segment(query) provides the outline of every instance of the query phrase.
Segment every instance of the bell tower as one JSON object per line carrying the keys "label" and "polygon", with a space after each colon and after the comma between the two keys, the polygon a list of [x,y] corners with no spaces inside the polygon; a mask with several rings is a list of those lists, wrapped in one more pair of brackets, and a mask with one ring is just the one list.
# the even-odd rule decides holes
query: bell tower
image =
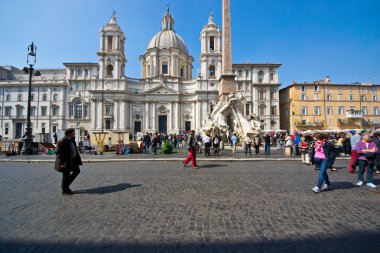
{"label": "bell tower", "polygon": [[200,57],[201,73],[202,78],[211,79],[219,79],[222,73],[222,62],[221,39],[221,31],[219,27],[214,23],[213,17],[213,13],[211,12],[208,19],[208,23],[204,27],[201,32],[200,36],[201,44],[201,53]]}
{"label": "bell tower", "polygon": [[102,27],[100,31],[100,49],[97,53],[99,57],[99,79],[120,79],[124,77],[125,73],[125,66],[126,62],[124,50],[125,37],[119,26],[116,21],[116,12],[114,11],[109,23]]}

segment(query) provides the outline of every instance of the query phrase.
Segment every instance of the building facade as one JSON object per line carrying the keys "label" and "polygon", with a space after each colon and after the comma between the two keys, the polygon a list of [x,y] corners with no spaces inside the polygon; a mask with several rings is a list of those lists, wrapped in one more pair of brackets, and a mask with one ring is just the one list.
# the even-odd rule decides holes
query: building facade
{"label": "building facade", "polygon": [[379,111],[380,105],[378,99],[380,95],[380,85],[365,83],[343,84],[332,84],[328,75],[325,80],[321,80],[311,83],[298,83],[294,82],[290,85],[280,90],[280,106],[281,128],[293,131],[316,130],[334,130],[355,129],[380,128],[380,115]]}
{"label": "building facade", "polygon": [[[197,75],[193,79],[193,65],[194,59],[189,53],[185,43],[174,29],[174,19],[168,8],[161,21],[161,29],[149,42],[145,52],[139,58],[141,65],[141,78],[125,77],[126,60],[124,45],[126,38],[117,22],[114,14],[109,22],[100,29],[100,44],[97,63],[64,63],[64,68],[57,70],[40,70],[42,76],[33,78],[33,91],[36,100],[31,103],[36,107],[36,115],[31,117],[34,133],[54,134],[58,129],[79,128],[83,137],[89,133],[108,132],[114,143],[127,133],[144,132],[178,133],[192,129],[200,131],[203,117],[212,111],[219,100],[219,81],[222,69],[221,29],[214,23],[212,14],[200,34],[201,50]],[[234,64],[233,69],[236,76],[238,89],[245,97],[246,117],[261,120],[263,129],[279,129],[279,89],[278,69],[281,64]],[[0,133],[4,138],[18,138],[24,131],[26,117],[28,76],[18,69],[11,67],[2,67],[4,73],[0,81],[1,115],[9,115],[2,118]],[[22,101],[18,101],[17,95],[22,92]]]}

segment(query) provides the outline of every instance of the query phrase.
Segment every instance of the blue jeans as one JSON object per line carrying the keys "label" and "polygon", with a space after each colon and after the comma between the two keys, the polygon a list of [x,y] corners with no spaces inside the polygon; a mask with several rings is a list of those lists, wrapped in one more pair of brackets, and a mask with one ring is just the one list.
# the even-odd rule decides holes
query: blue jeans
{"label": "blue jeans", "polygon": [[363,181],[364,173],[365,168],[367,167],[367,183],[373,183],[373,175],[374,163],[369,163],[365,160],[360,160],[359,158],[358,163],[359,168],[358,175],[358,181]]}
{"label": "blue jeans", "polygon": [[270,154],[270,144],[265,144],[265,154]]}
{"label": "blue jeans", "polygon": [[328,165],[326,160],[318,158],[315,158],[315,163],[319,168],[319,178],[317,184],[318,187],[321,188],[324,182],[328,185],[330,185],[330,182],[327,173],[327,165]]}
{"label": "blue jeans", "polygon": [[157,147],[156,146],[152,146],[152,154],[156,155],[157,149]]}

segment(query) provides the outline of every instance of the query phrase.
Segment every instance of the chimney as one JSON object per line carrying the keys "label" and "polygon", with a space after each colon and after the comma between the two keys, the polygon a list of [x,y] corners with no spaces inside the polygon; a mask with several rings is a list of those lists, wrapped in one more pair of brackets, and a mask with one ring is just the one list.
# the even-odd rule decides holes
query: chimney
{"label": "chimney", "polygon": [[325,81],[326,84],[330,84],[330,77],[331,76],[327,75]]}

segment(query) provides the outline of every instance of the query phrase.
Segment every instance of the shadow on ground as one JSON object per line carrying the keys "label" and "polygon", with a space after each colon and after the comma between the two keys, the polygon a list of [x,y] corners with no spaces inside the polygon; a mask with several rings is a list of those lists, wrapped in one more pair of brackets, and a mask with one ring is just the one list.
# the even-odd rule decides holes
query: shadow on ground
{"label": "shadow on ground", "polygon": [[104,186],[91,189],[81,190],[76,191],[73,193],[78,194],[98,194],[103,195],[101,194],[106,194],[123,191],[127,189],[141,186],[141,184],[135,185],[134,185],[127,183],[120,183],[120,184],[108,186]]}
{"label": "shadow on ground", "polygon": [[380,235],[380,231],[371,233],[363,232],[355,232],[339,237],[332,235],[321,235],[302,240],[293,239],[289,240],[276,240],[268,241],[265,237],[260,240],[255,236],[250,240],[238,242],[231,242],[209,243],[205,240],[201,243],[181,243],[170,240],[166,243],[155,242],[151,243],[131,243],[114,240],[106,240],[102,242],[95,242],[87,243],[76,240],[68,241],[62,241],[57,238],[57,242],[18,240],[0,240],[0,252],[6,253],[31,252],[68,252],[72,253],[91,252],[100,252],[104,253],[113,252],[124,252],[143,253],[158,252],[162,253],[166,252],[175,253],[209,253],[213,252],[218,253],[233,253],[246,252],[253,253],[257,252],[312,253],[335,253],[339,252],[352,253],[377,252],[379,248],[378,241]]}

